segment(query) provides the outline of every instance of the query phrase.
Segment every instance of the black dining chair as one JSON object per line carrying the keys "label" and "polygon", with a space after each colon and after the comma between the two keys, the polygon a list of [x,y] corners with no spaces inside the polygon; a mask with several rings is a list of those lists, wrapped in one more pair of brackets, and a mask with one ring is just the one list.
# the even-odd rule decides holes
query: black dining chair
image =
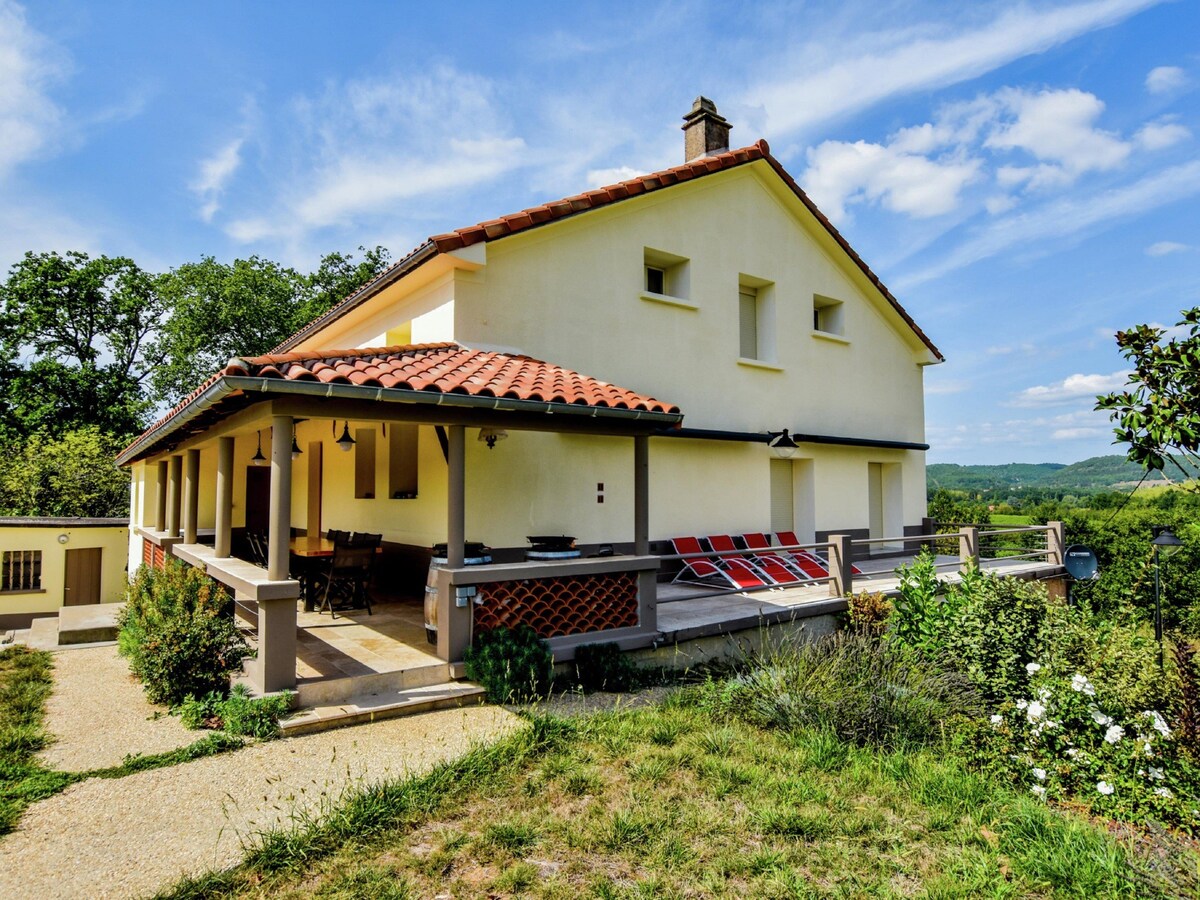
{"label": "black dining chair", "polygon": [[365,607],[369,615],[373,614],[369,589],[376,552],[374,547],[369,545],[357,546],[346,543],[336,543],[325,578],[323,595],[319,612],[329,611],[332,618],[336,618],[336,611]]}

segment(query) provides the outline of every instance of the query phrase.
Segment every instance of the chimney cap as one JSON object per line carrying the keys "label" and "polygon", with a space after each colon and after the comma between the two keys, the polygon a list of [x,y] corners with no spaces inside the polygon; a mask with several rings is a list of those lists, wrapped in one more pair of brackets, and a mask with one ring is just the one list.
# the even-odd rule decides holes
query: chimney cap
{"label": "chimney cap", "polygon": [[696,97],[690,112],[683,116],[685,125],[680,127],[685,130],[692,121],[702,117],[709,118],[722,124],[728,124],[726,119],[718,113],[715,103],[710,99],[701,95]]}

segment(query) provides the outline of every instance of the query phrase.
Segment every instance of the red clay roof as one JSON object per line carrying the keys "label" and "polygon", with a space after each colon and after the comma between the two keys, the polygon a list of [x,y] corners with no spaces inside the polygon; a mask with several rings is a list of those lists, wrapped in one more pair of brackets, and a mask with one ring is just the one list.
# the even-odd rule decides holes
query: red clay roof
{"label": "red clay roof", "polygon": [[179,430],[188,430],[183,437],[204,431],[210,424],[260,399],[256,390],[228,385],[223,398],[201,402],[204,395],[226,378],[247,377],[258,379],[364,386],[395,390],[440,393],[643,412],[682,417],[678,407],[586,375],[526,356],[471,350],[452,342],[379,348],[303,351],[232,359],[225,368],[211,376],[117,455],[118,462],[125,465],[154,451]]}
{"label": "red clay roof", "polygon": [[477,396],[678,414],[680,408],[568,369],[522,355],[467,349],[453,342],[352,350],[294,352],[231,360],[221,374],[360,385],[393,389],[463,394]]}
{"label": "red clay roof", "polygon": [[939,361],[945,358],[887,288],[770,152],[766,140],[759,140],[753,145],[694,160],[684,164],[548,203],[432,237],[353,294],[313,321],[277,347],[276,351],[285,350],[316,331],[339,318],[438,253],[451,252],[477,243],[490,241],[596,208],[759,160],[765,160],[836,241]]}

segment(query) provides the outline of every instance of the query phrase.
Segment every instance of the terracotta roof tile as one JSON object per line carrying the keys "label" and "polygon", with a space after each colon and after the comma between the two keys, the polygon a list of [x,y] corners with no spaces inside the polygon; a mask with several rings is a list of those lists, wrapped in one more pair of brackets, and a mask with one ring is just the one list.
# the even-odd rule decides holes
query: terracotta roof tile
{"label": "terracotta roof tile", "polygon": [[943,356],[872,270],[773,156],[766,141],[760,140],[752,145],[693,160],[681,165],[519,211],[512,214],[434,236],[355,293],[303,328],[279,347],[287,348],[340,317],[437,253],[451,252],[478,243],[499,239],[520,231],[702,176],[764,159],[817,219],[934,355],[941,361]]}
{"label": "terracotta roof tile", "polygon": [[[200,386],[120,453],[122,458],[156,432],[164,436],[138,449],[140,456],[172,432],[171,422],[221,378],[236,376],[288,381],[315,381],[328,384],[348,384],[389,389],[460,394],[475,396],[631,410],[680,415],[678,407],[569,369],[525,356],[467,349],[453,342],[364,349],[286,352],[232,359],[224,369],[205,380]],[[238,394],[244,406],[249,394]]]}

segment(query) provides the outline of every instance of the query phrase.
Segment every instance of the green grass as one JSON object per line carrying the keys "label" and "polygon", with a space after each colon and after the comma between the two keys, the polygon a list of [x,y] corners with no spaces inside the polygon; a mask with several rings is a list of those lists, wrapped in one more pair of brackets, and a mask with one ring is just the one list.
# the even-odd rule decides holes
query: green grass
{"label": "green grass", "polygon": [[52,658],[50,653],[14,646],[0,651],[0,836],[12,831],[27,805],[56,794],[70,785],[91,777],[118,778],[141,771],[173,765],[241,747],[244,741],[221,734],[210,735],[186,747],[160,754],[127,756],[121,765],[83,772],[65,772],[48,769],[37,760],[36,753],[49,743],[50,737],[44,726],[45,703],[51,691]]}
{"label": "green grass", "polygon": [[539,717],[517,734],[411,780],[374,786],[290,827],[264,834],[240,868],[182,882],[163,897],[433,897],[635,898],[640,897],[1152,897],[1166,892],[1138,880],[1138,856],[1102,829],[1078,816],[998,788],[939,747],[884,750],[852,746],[822,732],[768,730],[714,715],[684,695],[659,707],[599,714],[571,722]]}
{"label": "green grass", "polygon": [[1009,514],[999,514],[993,513],[989,515],[989,524],[995,526],[1027,526],[1033,524],[1032,517],[1027,515]]}

